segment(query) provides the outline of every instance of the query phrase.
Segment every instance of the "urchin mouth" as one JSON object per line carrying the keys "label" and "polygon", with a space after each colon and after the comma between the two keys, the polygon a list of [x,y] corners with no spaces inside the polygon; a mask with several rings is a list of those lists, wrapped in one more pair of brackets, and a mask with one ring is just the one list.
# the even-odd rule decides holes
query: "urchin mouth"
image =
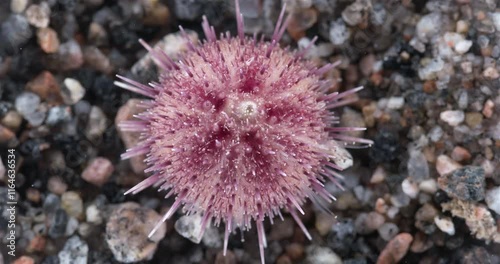
{"label": "urchin mouth", "polygon": [[257,120],[260,113],[260,105],[258,100],[246,98],[242,99],[236,99],[230,100],[223,111],[226,114],[235,122],[238,124],[246,123]]}
{"label": "urchin mouth", "polygon": [[258,106],[256,102],[249,100],[239,102],[234,112],[236,116],[242,120],[247,120],[255,118],[258,114]]}

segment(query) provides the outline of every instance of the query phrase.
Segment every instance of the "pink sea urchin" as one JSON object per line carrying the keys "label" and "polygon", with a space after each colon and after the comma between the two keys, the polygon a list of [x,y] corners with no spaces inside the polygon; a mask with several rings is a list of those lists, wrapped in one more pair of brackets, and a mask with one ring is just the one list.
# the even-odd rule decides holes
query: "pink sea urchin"
{"label": "pink sea urchin", "polygon": [[244,36],[243,19],[236,0],[238,36],[221,35],[219,39],[205,17],[202,26],[207,40],[202,43],[189,43],[189,51],[184,54],[182,60],[174,61],[161,50],[155,50],[142,41],[157,63],[166,72],[159,77],[159,83],[142,84],[120,76],[123,82],[117,82],[118,86],[152,98],[143,102],[145,111],[137,116],[138,120],[122,122],[121,130],[142,131],[141,142],[122,155],[123,159],[145,154],[149,177],[126,193],[136,193],[155,184],[162,190],[169,190],[167,196],[176,195],[176,200],[164,217],[163,221],[170,218],[179,207],[184,206],[185,212],[202,214],[200,238],[207,224],[213,220],[217,226],[221,221],[225,223],[224,255],[227,249],[229,235],[236,227],[248,231],[252,221],[256,223],[261,259],[264,264],[263,248],[267,247],[263,223],[265,217],[272,219],[277,215],[281,217],[281,209],[286,208],[309,239],[311,238],[296,212],[304,213],[301,207],[307,197],[314,201],[320,197],[328,201],[335,199],[324,188],[323,182],[327,179],[335,181],[336,171],[349,166],[342,158],[347,152],[336,142],[341,141],[371,144],[371,141],[342,135],[343,131],[364,130],[364,128],[353,128],[331,127],[339,119],[329,110],[353,102],[350,96],[361,88],[354,89],[341,93],[326,93],[332,83],[321,76],[336,65],[329,64],[319,68],[302,59],[305,51],[293,52],[280,48],[278,42],[285,31],[289,18],[284,19],[285,7],[281,12],[270,42]]}

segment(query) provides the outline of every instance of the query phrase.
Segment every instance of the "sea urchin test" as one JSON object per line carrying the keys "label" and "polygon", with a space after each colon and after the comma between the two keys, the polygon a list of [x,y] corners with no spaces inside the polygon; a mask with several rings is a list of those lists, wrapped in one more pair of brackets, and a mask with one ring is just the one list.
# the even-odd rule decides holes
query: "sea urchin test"
{"label": "sea urchin test", "polygon": [[288,211],[309,239],[312,239],[297,213],[305,214],[301,207],[308,198],[318,204],[334,201],[334,197],[323,187],[326,180],[336,181],[337,172],[352,165],[351,155],[341,146],[354,143],[371,145],[372,141],[348,136],[342,132],[362,130],[366,128],[335,127],[339,118],[330,110],[354,102],[352,95],[362,88],[355,88],[342,93],[328,93],[332,81],[323,79],[322,75],[336,66],[332,63],[319,68],[303,58],[308,48],[293,52],[278,46],[291,16],[285,17],[285,8],[282,9],[270,41],[244,35],[243,18],[236,0],[237,37],[225,34],[218,37],[204,16],[202,25],[206,40],[201,43],[192,43],[181,28],[190,48],[175,62],[161,50],[155,50],[141,40],[163,72],[158,81],[145,85],[124,77],[118,76],[122,81],[115,83],[119,86],[150,98],[143,102],[144,111],[136,116],[137,120],[124,121],[120,125],[122,131],[141,132],[141,141],[122,155],[123,159],[146,154],[147,172],[150,176],[127,192],[135,194],[153,185],[168,192],[167,198],[173,195],[177,198],[156,228],[182,206],[186,213],[202,215],[200,239],[208,223],[225,224],[224,255],[227,249],[229,236],[235,229],[248,230],[255,222],[262,264],[264,260],[263,250],[267,246],[263,222],[267,217],[272,222],[274,217],[281,216],[281,209]]}

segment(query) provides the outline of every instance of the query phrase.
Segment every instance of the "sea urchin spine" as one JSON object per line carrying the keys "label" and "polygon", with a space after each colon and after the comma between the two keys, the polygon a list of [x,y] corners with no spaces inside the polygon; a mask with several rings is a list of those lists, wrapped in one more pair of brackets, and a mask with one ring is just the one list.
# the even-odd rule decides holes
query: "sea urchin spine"
{"label": "sea urchin spine", "polygon": [[[208,223],[214,221],[216,225],[225,222],[224,255],[227,250],[229,234],[236,228],[249,230],[252,222],[256,223],[261,260],[264,264],[264,249],[267,245],[263,223],[266,216],[272,221],[275,216],[281,217],[281,208],[288,211],[309,239],[310,235],[296,212],[304,213],[302,207],[307,197],[321,205],[319,198],[331,202],[335,198],[323,188],[326,178],[336,182],[337,172],[352,165],[351,155],[337,142],[372,144],[370,140],[356,138],[341,134],[347,131],[365,130],[364,128],[332,127],[339,122],[331,109],[353,102],[352,95],[362,88],[357,88],[341,93],[327,93],[332,83],[321,76],[336,65],[330,64],[318,68],[303,59],[305,51],[293,52],[280,48],[278,44],[286,29],[291,16],[285,17],[285,6],[281,11],[271,41],[258,40],[255,35],[251,38],[244,35],[243,18],[236,0],[236,16],[238,36],[234,38],[228,33],[217,38],[214,28],[203,18],[202,26],[207,41],[194,44],[186,37],[189,49],[180,60],[174,61],[161,50],[155,50],[141,39],[142,43],[165,73],[161,74],[158,82],[147,85],[119,76],[122,81],[116,82],[118,86],[150,98],[143,102],[144,112],[135,116],[138,120],[122,122],[120,126],[122,130],[141,132],[141,142],[122,155],[123,159],[145,154],[148,167],[145,172],[151,175],[126,193],[134,194],[154,185],[168,192],[166,197],[176,195],[176,200],[161,221],[168,220],[182,205],[186,213],[202,213],[200,239]],[[182,35],[187,36],[181,26]],[[160,226],[160,222],[151,234]]]}

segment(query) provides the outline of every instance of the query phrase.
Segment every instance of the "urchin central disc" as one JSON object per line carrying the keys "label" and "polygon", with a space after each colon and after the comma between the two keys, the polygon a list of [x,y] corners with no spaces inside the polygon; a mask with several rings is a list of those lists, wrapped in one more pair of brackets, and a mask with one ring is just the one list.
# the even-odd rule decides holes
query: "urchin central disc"
{"label": "urchin central disc", "polygon": [[236,116],[237,116],[241,119],[250,119],[255,117],[258,113],[258,106],[255,102],[250,100],[246,100],[239,103],[236,108],[235,111]]}

